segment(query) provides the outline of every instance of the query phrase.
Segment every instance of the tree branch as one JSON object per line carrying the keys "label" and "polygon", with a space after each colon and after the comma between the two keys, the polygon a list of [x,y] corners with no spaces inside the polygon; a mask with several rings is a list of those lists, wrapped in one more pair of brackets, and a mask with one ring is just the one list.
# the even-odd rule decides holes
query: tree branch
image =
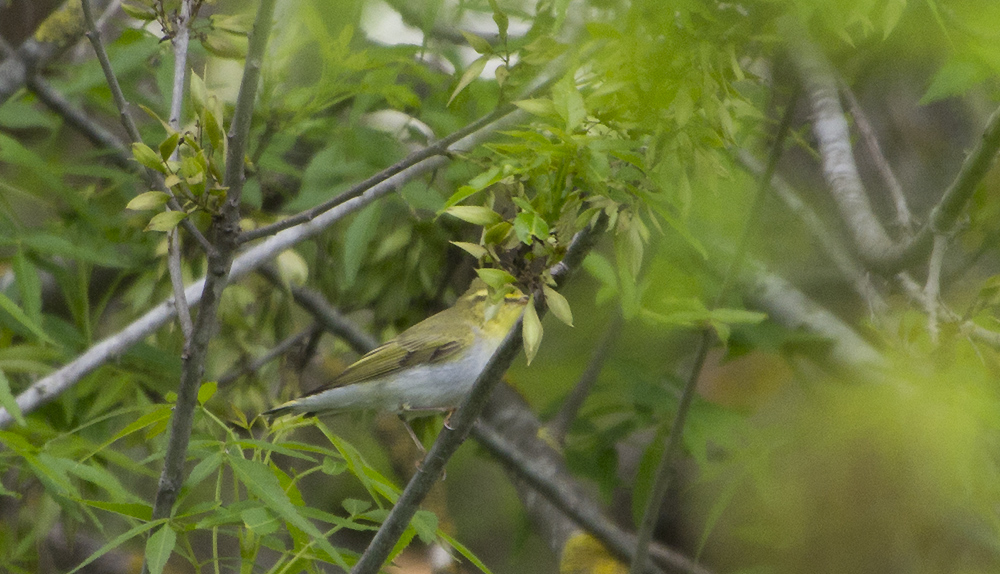
{"label": "tree branch", "polygon": [[890,239],[872,211],[859,178],[852,154],[846,120],[838,99],[836,82],[830,65],[809,38],[803,26],[790,24],[786,21],[785,33],[791,40],[791,54],[809,94],[814,114],[813,131],[819,143],[826,179],[860,256],[875,271],[886,274],[892,273],[927,255],[932,247],[934,234],[948,232],[963,213],[976,187],[992,166],[1000,146],[1000,107],[993,113],[980,139],[964,161],[955,179],[932,210],[928,220],[911,240],[897,244]]}
{"label": "tree branch", "polygon": [[[35,382],[17,396],[17,403],[25,415],[37,409],[77,383],[81,378],[113,358],[119,356],[132,346],[171,320],[175,315],[172,299],[158,305],[117,333],[96,344],[69,363]],[[308,222],[283,231],[263,242],[250,248],[234,260],[229,275],[229,282],[238,279],[262,265],[285,250],[321,232],[345,216],[398,189],[408,182],[445,165],[450,160],[445,156],[435,156],[416,164],[366,190],[361,196],[346,202]],[[499,131],[512,127],[527,117],[524,112],[516,111],[454,143],[448,153],[462,153],[475,147]],[[185,295],[190,305],[199,305],[205,282],[203,278],[186,288]],[[0,429],[9,426],[13,421],[9,413],[0,408]]]}
{"label": "tree branch", "polygon": [[[562,457],[538,437],[538,423],[531,411],[524,406],[516,392],[501,384],[479,422],[473,427],[472,436],[505,466],[513,477],[525,483],[527,490],[538,494],[547,505],[540,508],[522,488],[517,489],[528,511],[537,520],[553,520],[552,514],[563,514],[584,530],[591,534],[614,554],[627,560],[635,556],[637,540],[634,535],[623,530],[604,516],[565,469]],[[650,556],[663,567],[671,570],[699,574],[707,574],[708,570],[677,551],[661,545],[653,545]],[[567,537],[572,526],[558,525],[562,532],[560,537]],[[645,572],[659,572],[661,568],[649,563]],[[548,503],[559,513],[553,513]],[[531,508],[538,508],[539,512],[532,512]]]}
{"label": "tree branch", "polygon": [[[379,342],[368,333],[359,328],[352,322],[346,319],[338,310],[333,307],[321,293],[308,288],[291,286],[289,289],[294,300],[298,305],[311,314],[318,324],[330,333],[342,339],[356,352],[363,355],[378,346]],[[285,287],[276,270],[271,265],[264,265],[257,271],[275,286],[281,288]]]}
{"label": "tree branch", "polygon": [[[492,390],[500,380],[520,350],[521,344],[521,319],[519,318],[477,379],[471,390],[455,413],[450,418],[451,427],[445,426],[424,459],[420,467],[408,484],[378,531],[352,570],[352,574],[374,574],[380,570],[389,554],[410,522],[420,503],[442,474],[445,464],[467,437],[473,424],[486,403]],[[580,262],[595,240],[597,225],[592,225],[577,234],[562,261],[552,268],[552,276],[560,283]]]}
{"label": "tree branch", "polygon": [[169,517],[183,481],[185,460],[193,422],[198,390],[201,384],[209,344],[215,332],[218,308],[223,291],[228,282],[237,245],[235,240],[239,233],[239,209],[243,178],[243,157],[249,130],[253,103],[258,89],[260,68],[270,32],[276,0],[261,0],[250,36],[245,68],[229,133],[229,151],[224,182],[228,189],[220,214],[213,222],[215,248],[208,256],[208,268],[201,299],[201,304],[192,335],[186,344],[182,358],[182,370],[177,393],[177,399],[171,417],[170,433],[164,458],[164,464],[152,513],[152,521]]}
{"label": "tree branch", "polygon": [[239,367],[232,369],[216,379],[219,387],[226,386],[241,377],[256,372],[267,364],[288,352],[304,340],[317,333],[321,326],[317,323],[284,339],[261,356],[246,364],[242,360]]}

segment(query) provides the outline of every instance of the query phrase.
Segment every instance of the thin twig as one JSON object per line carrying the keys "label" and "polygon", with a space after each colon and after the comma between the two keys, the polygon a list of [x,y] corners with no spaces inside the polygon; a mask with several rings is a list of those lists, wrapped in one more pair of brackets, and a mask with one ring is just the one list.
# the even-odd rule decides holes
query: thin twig
{"label": "thin twig", "polygon": [[247,364],[242,364],[238,367],[233,369],[218,377],[217,382],[220,387],[226,386],[241,377],[256,372],[269,363],[293,349],[304,340],[312,336],[320,330],[318,323],[285,338],[261,356]]}
{"label": "thin twig", "polygon": [[[630,566],[629,574],[640,574],[646,562],[649,545],[669,487],[675,457],[680,448],[686,419],[707,354],[714,340],[712,328],[706,326],[701,331],[694,362],[679,400],[676,414],[671,422],[666,444],[654,475],[654,479],[637,533],[636,551]],[[744,262],[752,234],[756,227],[778,161],[784,149],[785,141],[789,132],[798,95],[797,89],[792,95],[779,125],[766,167],[759,181],[750,212],[744,224],[735,253],[724,276],[712,308],[718,308],[728,293],[729,288],[736,279]]]}
{"label": "thin twig", "polygon": [[358,197],[368,189],[425,160],[446,153],[454,143],[511,113],[516,108],[509,106],[503,106],[450,135],[440,139],[428,146],[412,153],[400,161],[359,183],[335,197],[321,204],[275,223],[244,232],[238,239],[241,244],[274,234],[285,229],[310,221],[329,210],[351,199]]}
{"label": "thin twig", "polygon": [[[174,27],[171,41],[174,55],[174,67],[170,109],[168,123],[175,132],[180,132],[180,121],[184,100],[190,31],[190,25],[195,16],[192,6],[193,0],[182,0],[179,12],[174,20]],[[188,303],[185,297],[181,261],[180,238],[175,228],[168,233],[168,266],[178,318],[184,337],[185,344],[188,344],[193,333],[193,324]],[[171,155],[173,161],[180,160],[180,146],[176,146]]]}
{"label": "thin twig", "polygon": [[[444,427],[419,468],[407,485],[376,534],[352,569],[352,574],[374,574],[380,570],[391,551],[409,524],[420,503],[441,476],[446,463],[467,437],[473,424],[487,401],[492,390],[512,363],[521,346],[521,319],[518,319],[480,375],[458,409],[450,418],[450,426]],[[591,225],[576,235],[561,263],[553,267],[552,276],[561,284],[570,271],[576,268],[595,241],[597,225]]]}
{"label": "thin twig", "polygon": [[190,341],[193,331],[193,324],[190,311],[184,289],[180,252],[179,234],[176,228],[167,233],[168,252],[167,257],[168,273],[170,278],[173,295],[173,299],[179,324],[186,344]]}
{"label": "thin twig", "polygon": [[[321,293],[308,288],[292,286],[289,289],[295,302],[313,316],[314,320],[328,332],[343,339],[357,353],[364,354],[378,346],[378,341],[367,332],[359,328],[333,307]],[[284,288],[283,283],[276,269],[269,265],[265,265],[257,270],[263,276],[276,286]]]}
{"label": "thin twig", "polygon": [[939,339],[938,311],[939,307],[941,270],[947,243],[947,236],[943,234],[937,234],[934,238],[934,243],[929,261],[927,278],[923,292],[924,307],[928,317],[928,331],[933,344],[937,344]]}
{"label": "thin twig", "polygon": [[[26,415],[63,393],[90,372],[121,354],[175,317],[172,301],[167,301],[156,306],[117,333],[99,342],[62,367],[35,382],[16,397],[21,411]],[[370,188],[361,196],[342,204],[311,221],[283,231],[248,249],[239,257],[234,260],[229,275],[229,281],[237,280],[287,249],[318,234],[347,215],[397,190],[405,184],[446,165],[449,160],[446,154],[427,159]],[[509,129],[528,117],[524,112],[517,111],[454,143],[448,152],[463,153],[474,148],[504,129]],[[184,293],[190,305],[197,305],[201,300],[206,279],[202,278],[187,288]],[[6,410],[0,409],[0,428],[6,428],[14,421]]]}
{"label": "thin twig", "polygon": [[202,293],[201,306],[195,322],[193,334],[185,348],[182,358],[182,369],[175,406],[171,416],[170,433],[152,513],[153,520],[169,517],[184,479],[184,465],[192,429],[198,390],[202,379],[209,344],[215,332],[218,306],[224,289],[228,282],[237,245],[235,239],[239,232],[239,204],[243,178],[243,156],[250,126],[250,117],[259,83],[260,66],[270,33],[276,0],[261,0],[249,39],[248,52],[240,89],[228,138],[231,152],[228,156],[224,181],[228,187],[226,199],[213,225],[217,248],[208,256],[208,271]]}
{"label": "thin twig", "polygon": [[914,220],[902,188],[881,148],[876,133],[850,87],[841,80],[840,89],[846,100],[855,124],[864,141],[874,165],[881,176],[892,197],[896,213],[896,222],[900,229],[907,235],[912,234]]}

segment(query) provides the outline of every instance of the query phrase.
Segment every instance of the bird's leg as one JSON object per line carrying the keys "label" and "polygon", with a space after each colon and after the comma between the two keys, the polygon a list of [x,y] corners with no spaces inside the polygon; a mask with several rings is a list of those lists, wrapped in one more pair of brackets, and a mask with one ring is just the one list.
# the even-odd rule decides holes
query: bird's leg
{"label": "bird's leg", "polygon": [[409,435],[423,456],[426,456],[427,452],[425,448],[407,419],[402,412],[398,416],[400,420],[403,424]]}
{"label": "bird's leg", "polygon": [[446,412],[443,424],[446,429],[450,430],[454,430],[450,423],[450,419],[455,412],[457,410],[453,408]]}

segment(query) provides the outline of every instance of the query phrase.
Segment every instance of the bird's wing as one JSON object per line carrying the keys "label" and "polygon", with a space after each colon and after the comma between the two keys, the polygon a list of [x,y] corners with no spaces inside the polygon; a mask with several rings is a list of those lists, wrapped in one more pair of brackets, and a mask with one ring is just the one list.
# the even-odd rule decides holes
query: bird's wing
{"label": "bird's wing", "polygon": [[401,371],[411,366],[421,364],[433,364],[448,359],[470,342],[455,337],[453,333],[449,335],[442,335],[430,329],[417,329],[411,328],[394,339],[371,351],[346,369],[329,383],[308,393],[312,395],[333,388],[362,382]]}

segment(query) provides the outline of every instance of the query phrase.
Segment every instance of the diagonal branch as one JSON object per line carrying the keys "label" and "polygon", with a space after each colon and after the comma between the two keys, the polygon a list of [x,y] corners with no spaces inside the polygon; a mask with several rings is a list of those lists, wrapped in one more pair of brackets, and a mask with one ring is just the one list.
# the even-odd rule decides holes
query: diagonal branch
{"label": "diagonal branch", "polygon": [[955,179],[932,210],[927,221],[911,240],[897,243],[892,240],[874,214],[863,187],[853,158],[847,124],[838,96],[837,83],[830,64],[811,41],[804,27],[785,21],[785,36],[791,39],[790,53],[806,88],[813,110],[813,131],[819,143],[825,177],[860,256],[873,271],[890,274],[929,254],[935,233],[948,233],[963,214],[976,187],[992,166],[1000,147],[1000,107],[992,114],[981,137],[965,159]]}
{"label": "diagonal branch", "polygon": [[[521,319],[519,319],[476,380],[475,384],[460,406],[450,418],[450,425],[443,429],[380,528],[352,570],[352,574],[374,574],[380,570],[417,510],[421,502],[441,476],[446,463],[468,436],[472,426],[488,400],[491,392],[515,358],[521,348]],[[577,234],[562,261],[552,268],[552,276],[561,284],[572,270],[578,267],[596,239],[598,224],[593,224]]]}

